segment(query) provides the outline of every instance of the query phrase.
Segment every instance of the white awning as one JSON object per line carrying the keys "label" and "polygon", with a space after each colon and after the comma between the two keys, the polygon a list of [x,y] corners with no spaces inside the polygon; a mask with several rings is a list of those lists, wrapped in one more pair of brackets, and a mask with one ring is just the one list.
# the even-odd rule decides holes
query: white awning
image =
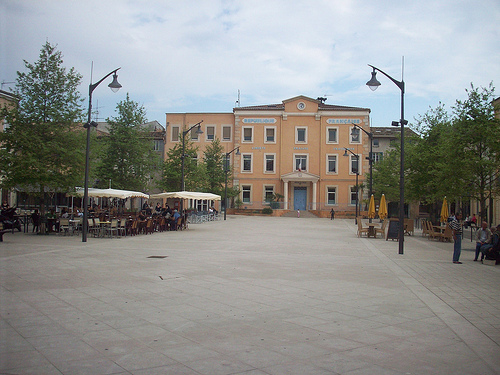
{"label": "white awning", "polygon": [[221,200],[221,196],[216,194],[199,192],[179,191],[181,192],[167,192],[156,194],[149,195],[151,199],[158,198],[171,198],[188,199],[209,200],[213,200],[217,201]]}

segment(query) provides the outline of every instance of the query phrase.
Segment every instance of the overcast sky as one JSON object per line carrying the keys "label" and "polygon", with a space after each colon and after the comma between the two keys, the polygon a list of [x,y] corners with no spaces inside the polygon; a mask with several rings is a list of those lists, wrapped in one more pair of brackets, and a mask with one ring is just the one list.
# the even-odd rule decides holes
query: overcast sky
{"label": "overcast sky", "polygon": [[[88,94],[92,60],[94,64],[93,83],[120,66],[119,81],[124,88],[114,95],[104,83],[93,92],[94,108],[99,105],[99,120],[115,115],[116,104],[129,93],[131,98],[144,106],[149,120],[156,120],[165,125],[165,112],[232,112],[240,89],[242,106],[280,103],[286,99],[301,95],[313,98],[326,95],[328,104],[371,108],[372,126],[388,126],[400,117],[400,89],[379,72],[380,88],[373,93],[365,84],[371,77],[370,63],[400,81],[404,55],[405,117],[410,122],[441,101],[449,108],[459,99],[466,98],[465,90],[472,83],[477,86],[500,85],[500,0],[245,0],[164,0],[160,1],[80,0],[0,0],[0,77],[4,90],[15,87],[6,83],[17,80],[16,72],[25,70],[23,61],[36,62],[42,46],[47,40],[62,52],[65,66],[74,68],[83,75],[81,90],[83,98]],[[500,87],[495,94],[500,97]]]}

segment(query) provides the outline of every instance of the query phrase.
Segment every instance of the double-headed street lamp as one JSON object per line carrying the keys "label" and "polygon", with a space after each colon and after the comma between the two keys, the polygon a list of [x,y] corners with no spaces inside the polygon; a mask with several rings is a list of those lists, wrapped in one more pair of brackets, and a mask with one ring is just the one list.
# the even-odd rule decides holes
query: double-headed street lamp
{"label": "double-headed street lamp", "polygon": [[400,174],[400,189],[399,212],[399,225],[398,232],[399,254],[404,254],[404,126],[409,122],[404,119],[404,102],[405,84],[403,80],[399,81],[396,80],[381,70],[372,65],[368,64],[373,70],[372,73],[372,77],[366,84],[374,92],[381,84],[376,78],[376,73],[378,71],[390,79],[401,91],[401,113],[399,122],[393,121],[391,125],[396,126],[401,126]]}
{"label": "double-headed street lamp", "polygon": [[[369,171],[370,175],[369,182],[369,195],[371,198],[371,196],[373,192],[373,178],[372,174],[373,170],[373,134],[372,132],[368,132],[358,125],[356,124],[352,124],[354,127],[361,130],[369,137],[370,141],[370,148],[369,157],[367,158],[369,161]],[[373,218],[369,218],[369,222],[371,223]]]}
{"label": "double-headed street lamp", "polygon": [[113,73],[113,80],[108,86],[115,94],[122,86],[117,80],[117,76],[116,72],[121,68],[117,68],[109,73],[96,83],[89,85],[89,95],[88,118],[87,122],[83,127],[87,129],[86,152],[85,172],[84,191],[84,213],[82,227],[82,242],[87,242],[88,220],[88,189],[89,171],[90,137],[90,131],[91,127],[97,127],[97,123],[92,121],[91,122],[92,100],[92,94],[95,89],[101,83],[108,77]]}
{"label": "double-headed street lamp", "polygon": [[225,203],[224,210],[224,220],[226,220],[226,214],[228,205],[227,190],[229,167],[229,158],[230,154],[236,151],[235,155],[240,155],[239,146],[228,152],[225,155],[224,165],[225,171],[225,196],[224,205]]}
{"label": "double-headed street lamp", "polygon": [[185,177],[184,172],[185,156],[185,137],[193,128],[198,127],[197,131],[196,129],[196,134],[200,135],[204,133],[201,129],[201,124],[203,120],[199,122],[190,127],[189,129],[182,132],[182,145],[181,166],[181,191],[185,191]]}
{"label": "double-headed street lamp", "polygon": [[358,213],[359,193],[358,177],[359,175],[359,155],[356,154],[347,148],[344,148],[345,151],[343,156],[348,157],[348,152],[352,154],[356,159],[357,163],[356,172],[356,205],[355,224],[357,224]]}

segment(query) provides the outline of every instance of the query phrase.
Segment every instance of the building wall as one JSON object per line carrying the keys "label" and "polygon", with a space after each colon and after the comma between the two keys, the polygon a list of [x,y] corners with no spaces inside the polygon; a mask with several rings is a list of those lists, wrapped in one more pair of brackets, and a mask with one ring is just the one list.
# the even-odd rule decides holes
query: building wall
{"label": "building wall", "polygon": [[[209,127],[215,127],[215,137],[220,139],[226,153],[239,146],[240,155],[231,154],[231,160],[234,170],[234,184],[239,186],[244,207],[259,209],[265,206],[266,187],[273,188],[273,192],[285,196],[284,209],[294,209],[296,195],[302,197],[305,189],[305,210],[327,210],[354,211],[355,207],[351,202],[351,187],[355,186],[356,174],[351,171],[350,164],[351,157],[344,157],[344,146],[359,156],[360,166],[359,183],[364,182],[368,169],[369,139],[363,132],[359,131],[359,142],[353,142],[351,133],[354,123],[369,131],[369,109],[326,105],[319,101],[303,96],[298,96],[274,105],[234,108],[233,113],[167,113],[166,118],[167,125],[165,155],[169,149],[181,141],[182,131],[203,120],[202,129],[204,133],[194,143],[199,149],[198,159],[202,158],[204,149],[211,140],[207,139]],[[336,170],[330,174],[327,170],[328,156],[336,157]],[[334,204],[328,204],[327,197],[329,187],[336,188],[336,200]],[[222,140],[222,129],[225,125],[231,127],[231,140]],[[333,142],[328,142],[328,128],[337,129],[337,139]],[[274,168],[266,171],[266,158],[274,158]],[[297,167],[296,158],[305,157],[306,163]],[[245,158],[251,159],[249,170],[245,170]],[[274,132],[274,140],[266,138]],[[304,139],[299,139],[299,133],[304,135]]]}

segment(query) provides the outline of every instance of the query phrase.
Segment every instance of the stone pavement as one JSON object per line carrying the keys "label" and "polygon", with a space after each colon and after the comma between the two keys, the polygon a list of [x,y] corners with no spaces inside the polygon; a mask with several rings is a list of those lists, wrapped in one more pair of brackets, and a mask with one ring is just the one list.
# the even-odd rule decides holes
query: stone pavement
{"label": "stone pavement", "polygon": [[5,235],[0,247],[0,374],[149,374],[243,374],[247,375],[388,374],[500,374],[500,266],[489,266],[472,261],[474,243],[463,240],[462,265],[452,264],[452,244],[430,241],[418,235],[405,238],[405,255],[399,255],[397,241],[357,238],[353,220],[342,220],[228,216],[229,220],[193,225],[187,231],[158,233],[118,239],[90,239],[83,244],[80,237],[46,236],[19,233]]}

